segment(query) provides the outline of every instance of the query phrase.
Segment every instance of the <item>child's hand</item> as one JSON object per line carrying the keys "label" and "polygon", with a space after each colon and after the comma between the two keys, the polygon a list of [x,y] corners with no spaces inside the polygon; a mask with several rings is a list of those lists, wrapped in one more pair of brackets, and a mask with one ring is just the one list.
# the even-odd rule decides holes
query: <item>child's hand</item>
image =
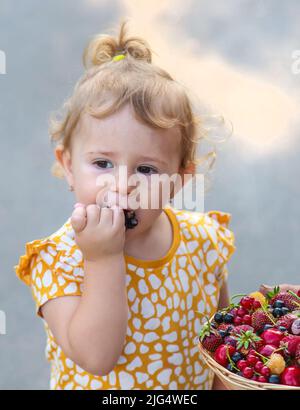
{"label": "child's hand", "polygon": [[123,251],[125,239],[125,232],[124,213],[121,207],[115,206],[111,208],[101,208],[95,204],[88,205],[76,204],[71,217],[71,224],[74,230],[76,242],[83,254],[84,260],[97,261],[104,257],[122,253]]}
{"label": "child's hand", "polygon": [[[277,285],[280,287],[280,291],[286,292],[284,291],[290,290],[297,294],[300,290],[300,285],[285,284],[284,284]],[[265,295],[269,292],[273,290],[275,286],[271,286],[262,284],[260,287],[260,292],[264,294]]]}

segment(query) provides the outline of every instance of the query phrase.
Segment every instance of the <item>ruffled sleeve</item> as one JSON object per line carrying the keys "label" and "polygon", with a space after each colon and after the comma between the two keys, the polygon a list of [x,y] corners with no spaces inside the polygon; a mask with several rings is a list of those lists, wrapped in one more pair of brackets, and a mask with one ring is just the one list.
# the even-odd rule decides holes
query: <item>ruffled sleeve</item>
{"label": "ruffled sleeve", "polygon": [[33,298],[36,304],[36,314],[42,318],[41,306],[49,300],[61,296],[78,295],[79,297],[82,293],[81,287],[83,279],[83,267],[81,261],[80,251],[70,247],[69,248],[48,238],[39,239],[26,243],[25,247],[26,253],[19,258],[19,263],[13,267],[18,278],[31,288]]}
{"label": "ruffled sleeve", "polygon": [[228,274],[227,263],[236,249],[235,242],[235,235],[228,227],[231,220],[231,214],[219,211],[210,211],[204,214],[204,228],[209,239],[209,242],[204,246],[206,264],[209,270],[215,275],[219,282],[220,286],[227,277]]}

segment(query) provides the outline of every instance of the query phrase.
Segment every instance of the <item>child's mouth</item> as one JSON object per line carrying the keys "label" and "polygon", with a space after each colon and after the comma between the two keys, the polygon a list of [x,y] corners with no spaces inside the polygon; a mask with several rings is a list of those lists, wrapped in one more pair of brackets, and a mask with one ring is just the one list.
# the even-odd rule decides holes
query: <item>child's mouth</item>
{"label": "child's mouth", "polygon": [[125,225],[126,229],[132,229],[136,226],[138,225],[138,221],[136,218],[135,212],[134,210],[130,210],[124,209],[125,221]]}

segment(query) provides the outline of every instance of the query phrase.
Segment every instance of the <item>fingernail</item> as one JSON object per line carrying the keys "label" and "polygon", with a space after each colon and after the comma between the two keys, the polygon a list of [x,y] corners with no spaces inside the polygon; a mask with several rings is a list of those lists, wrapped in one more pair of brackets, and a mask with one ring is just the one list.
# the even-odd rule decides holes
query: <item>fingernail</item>
{"label": "fingernail", "polygon": [[74,206],[74,208],[83,207],[84,205],[80,203],[75,203]]}

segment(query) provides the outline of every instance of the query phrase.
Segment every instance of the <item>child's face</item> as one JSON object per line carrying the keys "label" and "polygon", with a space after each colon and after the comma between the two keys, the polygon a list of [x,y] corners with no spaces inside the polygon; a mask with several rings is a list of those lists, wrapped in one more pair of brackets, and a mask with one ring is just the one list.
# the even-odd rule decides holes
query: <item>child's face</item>
{"label": "child's face", "polygon": [[[115,177],[116,186],[110,189],[120,206],[123,200],[136,188],[128,185],[128,179],[131,175],[142,174],[150,181],[151,174],[166,174],[170,176],[180,171],[181,149],[181,138],[178,126],[170,129],[154,129],[142,123],[136,119],[128,103],[119,111],[103,119],[98,119],[86,114],[82,116],[72,136],[72,147],[71,154],[67,151],[60,151],[59,146],[56,150],[56,157],[63,166],[68,183],[74,187],[74,193],[77,201],[86,205],[99,203],[101,189],[97,183],[100,178],[109,174]],[[147,229],[160,213],[161,209],[140,209],[135,210],[139,225],[131,231],[140,232]],[[126,166],[127,178],[127,186],[118,176],[120,166]],[[149,199],[151,186],[149,183]],[[165,204],[160,203],[160,207]]]}

